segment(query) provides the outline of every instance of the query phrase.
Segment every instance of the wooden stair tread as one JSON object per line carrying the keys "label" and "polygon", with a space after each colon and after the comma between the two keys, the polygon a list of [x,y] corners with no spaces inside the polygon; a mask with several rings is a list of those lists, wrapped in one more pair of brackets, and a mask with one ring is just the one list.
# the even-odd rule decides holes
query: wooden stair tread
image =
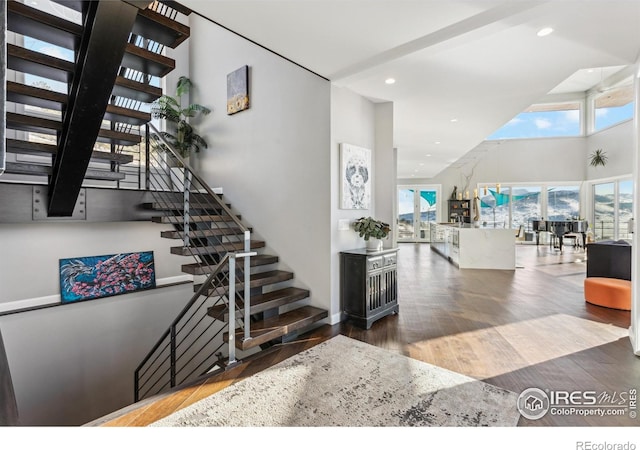
{"label": "wooden stair tread", "polygon": [[[55,145],[11,139],[6,139],[6,148],[9,153],[40,155],[44,154],[55,155],[57,152],[57,148]],[[121,164],[131,163],[133,160],[133,155],[120,153],[116,153],[97,151],[92,151],[91,160],[110,161],[117,162]]]}
{"label": "wooden stair tread", "polygon": [[[241,329],[236,330],[235,339],[237,349],[246,350],[260,345],[287,334],[305,327],[325,318],[329,316],[326,310],[311,306],[304,306],[294,310],[257,322],[251,324],[251,339],[243,342],[244,331]],[[225,332],[223,338],[225,342],[229,342],[229,334]]]}
{"label": "wooden stair tread", "polygon": [[[220,228],[201,230],[189,231],[189,238],[203,238],[217,236],[239,235],[239,236],[243,235],[243,231],[239,228],[235,227],[223,227],[225,228]],[[172,230],[167,231],[161,231],[161,237],[165,238],[174,239],[182,239],[184,231]]]}
{"label": "wooden stair tread", "polygon": [[104,119],[120,123],[124,123],[132,125],[143,125],[151,121],[151,114],[146,112],[123,107],[112,104],[108,104],[106,109]]}
{"label": "wooden stair tread", "polygon": [[[294,287],[289,287],[282,289],[276,290],[268,293],[251,296],[251,303],[250,314],[256,314],[262,312],[301,300],[308,297],[310,293],[308,290]],[[207,315],[216,318],[221,318],[228,310],[227,305],[218,305],[208,309]],[[239,314],[244,314],[244,305],[239,299],[236,304],[239,308]]]}
{"label": "wooden stair tread", "polygon": [[12,44],[7,44],[7,68],[21,72],[39,76],[61,82],[66,83],[70,82],[74,70],[74,64],[69,61],[47,55]]}
{"label": "wooden stair tread", "polygon": [[[262,272],[250,275],[250,288],[255,288],[290,280],[294,278],[294,274],[291,272],[280,270],[274,270],[272,271]],[[208,295],[222,295],[228,293],[229,286],[220,286],[208,290]],[[242,279],[237,279],[236,290],[240,291],[244,290],[244,283]],[[197,283],[194,287],[194,292],[197,292],[201,285]]]}
{"label": "wooden stair tread", "polygon": [[146,103],[151,103],[162,96],[162,89],[157,87],[126,78],[122,76],[117,76],[112,93],[112,95],[130,99]]}
{"label": "wooden stair tread", "polygon": [[[231,243],[225,243],[213,245],[208,245],[204,242],[201,246],[196,243],[192,243],[190,247],[177,246],[170,249],[171,253],[179,255],[189,256],[193,254],[203,255],[220,254],[224,254],[228,252],[239,252],[244,250],[244,242],[235,242]],[[251,249],[261,248],[265,246],[265,241],[251,240],[250,245]]]}
{"label": "wooden stair tread", "polygon": [[[189,220],[194,223],[205,222],[234,222],[234,217],[227,215],[200,215],[196,216],[190,216]],[[156,216],[151,218],[152,222],[158,223],[173,224],[182,224],[184,220],[183,216]],[[240,216],[235,217],[239,220]]]}
{"label": "wooden stair tread", "polygon": [[34,86],[27,85],[7,80],[6,84],[7,94],[7,101],[49,109],[61,111],[62,105],[67,103],[68,95]]}
{"label": "wooden stair tread", "polygon": [[[11,81],[7,81],[7,100],[12,102],[60,111],[63,105],[66,105],[69,97],[65,94],[50,90],[18,83]],[[140,111],[109,104],[105,114],[104,119],[122,123],[126,123],[134,125],[141,125],[151,121],[151,114],[143,111]]]}
{"label": "wooden stair tread", "polygon": [[[6,126],[10,129],[49,134],[55,134],[62,130],[62,124],[60,120],[49,119],[10,112],[6,112]],[[102,128],[99,132],[97,141],[122,145],[135,145],[141,143],[141,136],[135,134],[116,131]]]}
{"label": "wooden stair tread", "polygon": [[62,130],[62,124],[60,120],[49,119],[10,112],[6,112],[6,127],[10,129],[41,133],[46,134],[54,134]]}
{"label": "wooden stair tread", "polygon": [[7,1],[7,29],[11,31],[62,47],[67,49],[74,50],[77,46],[79,40],[83,30],[82,26],[59,17],[15,1]]}
{"label": "wooden stair tread", "polygon": [[[210,265],[203,263],[194,263],[192,264],[186,264],[182,266],[182,272],[194,275],[207,275],[213,273],[217,269],[217,265]],[[276,256],[268,255],[257,255],[250,258],[250,266],[254,267],[273,264],[277,263],[280,259]],[[242,258],[238,259],[242,261]]]}
{"label": "wooden stair tread", "polygon": [[[7,162],[5,172],[7,173],[28,175],[45,176],[51,175],[52,168],[49,166],[36,164]],[[88,169],[85,174],[85,179],[116,181],[124,179],[126,175],[122,173],[98,170],[94,169]]]}
{"label": "wooden stair tread", "polygon": [[137,46],[128,42],[121,64],[121,66],[141,72],[150,75],[156,76],[162,78],[175,69],[175,61],[172,59]]}
{"label": "wooden stair tread", "polygon": [[185,15],[185,16],[189,16],[192,12],[192,10],[183,5],[177,1],[171,0],[159,0],[159,3],[162,3],[179,12]]}
{"label": "wooden stair tread", "polygon": [[175,48],[189,37],[190,33],[189,27],[167,17],[153,10],[147,8],[139,11],[132,31],[133,33],[153,41],[171,48]]}

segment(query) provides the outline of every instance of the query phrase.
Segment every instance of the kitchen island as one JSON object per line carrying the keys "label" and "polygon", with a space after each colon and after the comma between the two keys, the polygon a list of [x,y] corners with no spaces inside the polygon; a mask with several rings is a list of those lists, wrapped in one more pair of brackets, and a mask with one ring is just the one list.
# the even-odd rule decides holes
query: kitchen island
{"label": "kitchen island", "polygon": [[515,244],[516,230],[492,228],[476,228],[453,223],[440,223],[431,225],[431,248],[460,269],[484,269],[515,270]]}

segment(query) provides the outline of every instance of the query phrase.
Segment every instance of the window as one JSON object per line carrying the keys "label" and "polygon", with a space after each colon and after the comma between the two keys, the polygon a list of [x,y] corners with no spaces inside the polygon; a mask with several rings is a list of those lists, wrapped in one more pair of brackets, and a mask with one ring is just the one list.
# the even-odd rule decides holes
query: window
{"label": "window", "polygon": [[512,197],[512,213],[511,228],[520,228],[521,225],[526,229],[528,229],[531,220],[541,216],[541,187],[537,186],[533,187],[511,187]]}
{"label": "window", "polygon": [[547,188],[547,214],[545,217],[549,220],[565,220],[579,217],[580,213],[580,186],[552,186]]}
{"label": "window", "polygon": [[480,206],[481,222],[483,226],[494,228],[505,228],[510,226],[509,216],[510,202],[510,192],[509,188],[504,189],[490,188],[486,188],[480,199]]}
{"label": "window", "polygon": [[633,87],[630,80],[625,85],[607,90],[595,98],[594,103],[595,116],[594,131],[600,130],[633,118],[634,114],[634,96]]}
{"label": "window", "polygon": [[426,241],[430,240],[430,224],[436,222],[437,210],[437,202],[439,198],[439,186],[406,186],[398,188],[398,241]]}
{"label": "window", "polygon": [[628,179],[596,184],[593,187],[593,198],[594,212],[593,229],[595,240],[603,240],[632,239],[633,235],[630,233],[629,222],[632,217],[633,211],[633,181]]}
{"label": "window", "polygon": [[581,104],[577,102],[571,103],[541,104],[533,105],[510,121],[487,138],[488,140],[530,138],[556,137],[569,136],[578,136],[582,134],[582,128],[580,119],[581,115]]}
{"label": "window", "polygon": [[[550,220],[568,220],[580,217],[580,186],[570,185],[554,185],[550,186],[542,185],[525,186],[521,185],[510,185],[501,187],[499,194],[495,187],[481,188],[482,192],[487,192],[481,198],[481,224],[488,227],[519,229],[521,225],[526,230],[530,230],[534,219],[546,218]],[[491,184],[487,186],[497,186]]]}

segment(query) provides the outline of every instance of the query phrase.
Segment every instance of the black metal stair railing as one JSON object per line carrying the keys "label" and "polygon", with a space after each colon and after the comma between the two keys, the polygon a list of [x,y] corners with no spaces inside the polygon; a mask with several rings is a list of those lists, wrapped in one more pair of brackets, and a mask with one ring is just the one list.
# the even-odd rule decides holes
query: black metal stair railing
{"label": "black metal stair railing", "polygon": [[[153,131],[150,139],[147,175],[153,199],[152,207],[162,214],[155,221],[172,226],[175,230],[163,232],[163,236],[180,240],[182,246],[172,248],[172,253],[195,257],[196,263],[189,266],[189,272],[206,278],[176,318],[136,369],[134,401],[138,401],[194,379],[204,374],[222,370],[236,363],[235,336],[236,328],[244,329],[246,339],[250,339],[250,259],[255,253],[250,252],[250,231],[211,188],[198,176],[184,159],[172,149],[153,125],[149,125]],[[236,259],[241,259],[244,263],[236,266]],[[223,333],[228,333],[226,346]]]}

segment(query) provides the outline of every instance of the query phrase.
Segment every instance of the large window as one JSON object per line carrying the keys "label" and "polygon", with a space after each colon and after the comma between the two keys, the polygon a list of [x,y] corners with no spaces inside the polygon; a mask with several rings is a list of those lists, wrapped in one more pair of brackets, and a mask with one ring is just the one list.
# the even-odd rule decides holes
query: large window
{"label": "large window", "polygon": [[594,207],[593,228],[594,237],[598,240],[603,240],[632,239],[632,235],[629,228],[629,222],[632,217],[633,199],[633,181],[628,179],[595,184],[593,187],[593,203]]}
{"label": "large window", "polygon": [[542,216],[541,215],[541,187],[537,186],[533,187],[511,187],[512,197],[512,205],[511,228],[520,228],[522,225],[526,230],[532,219]]}
{"label": "large window", "polygon": [[507,228],[519,229],[522,225],[525,230],[531,230],[532,220],[546,218],[550,220],[568,220],[578,218],[580,214],[580,187],[573,185],[534,185],[530,186],[520,185],[503,185],[499,191],[494,184],[489,187],[480,187],[481,197],[481,224],[486,227]]}
{"label": "large window", "polygon": [[625,85],[607,90],[595,98],[594,103],[595,118],[594,121],[594,132],[614,125],[633,118],[634,114],[634,96],[633,87],[629,79]]}
{"label": "large window", "polygon": [[509,215],[511,197],[509,188],[501,189],[495,188],[488,188],[483,190],[483,194],[480,198],[480,206],[481,224],[486,227],[501,228],[505,228],[510,226],[510,213]]}
{"label": "large window", "polygon": [[551,186],[547,188],[547,215],[545,217],[549,220],[565,220],[579,217],[580,213],[580,186]]}
{"label": "large window", "polygon": [[582,131],[581,120],[580,122],[581,112],[580,103],[576,102],[572,103],[540,104],[530,106],[527,110],[519,114],[487,138],[489,140],[507,139],[575,136],[581,135]]}

